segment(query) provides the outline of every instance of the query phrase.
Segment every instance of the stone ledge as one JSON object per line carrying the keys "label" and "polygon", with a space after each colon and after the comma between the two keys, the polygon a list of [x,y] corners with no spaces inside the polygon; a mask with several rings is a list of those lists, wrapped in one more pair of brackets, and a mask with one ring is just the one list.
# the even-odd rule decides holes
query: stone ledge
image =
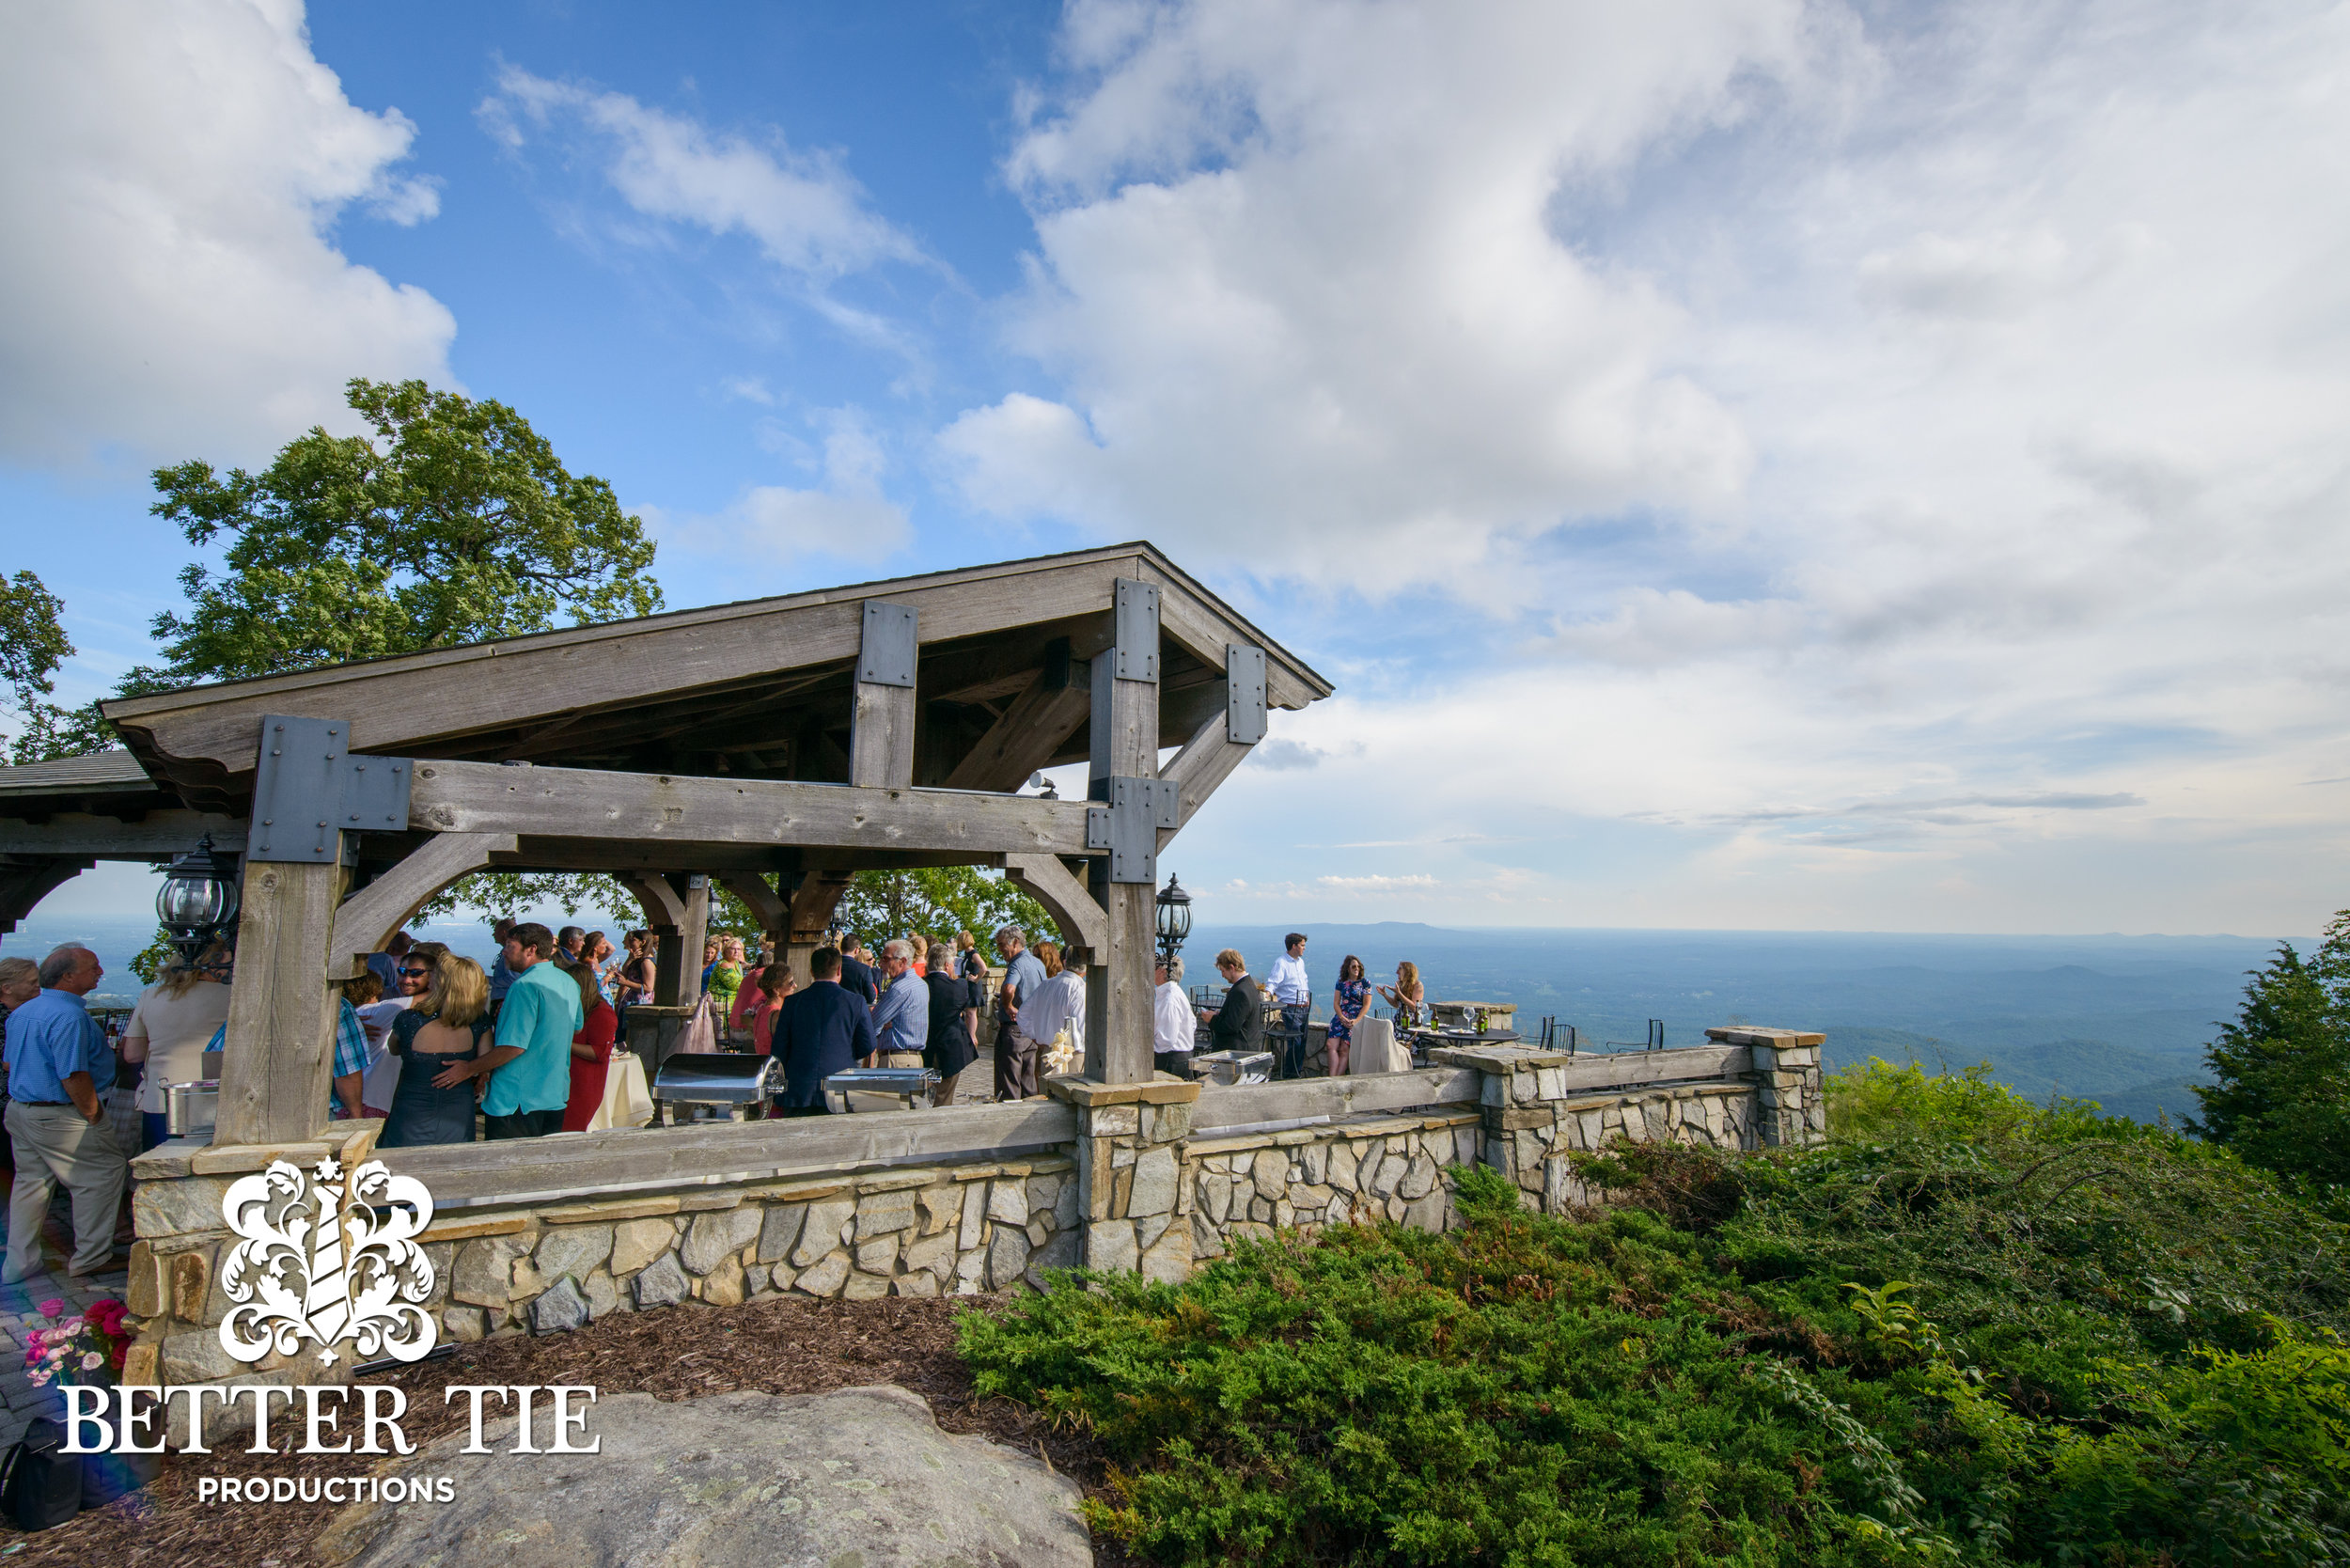
{"label": "stone ledge", "polygon": [[1825,1033],[1796,1031],[1784,1028],[1742,1027],[1711,1027],[1705,1030],[1707,1038],[1719,1043],[1755,1045],[1781,1048],[1814,1047],[1824,1046],[1826,1037]]}
{"label": "stone ledge", "polygon": [[1145,1083],[1114,1085],[1099,1083],[1075,1074],[1056,1074],[1043,1080],[1044,1090],[1054,1098],[1084,1107],[1131,1104],[1163,1105],[1197,1102],[1204,1086],[1197,1082],[1156,1081]]}
{"label": "stone ledge", "polygon": [[332,1149],[323,1139],[278,1144],[259,1144],[200,1148],[189,1156],[190,1175],[244,1174],[260,1171],[281,1159],[306,1170],[340,1151]]}
{"label": "stone ledge", "polygon": [[461,1240],[519,1233],[526,1230],[535,1215],[511,1215],[499,1216],[435,1222],[415,1239],[424,1243]]}

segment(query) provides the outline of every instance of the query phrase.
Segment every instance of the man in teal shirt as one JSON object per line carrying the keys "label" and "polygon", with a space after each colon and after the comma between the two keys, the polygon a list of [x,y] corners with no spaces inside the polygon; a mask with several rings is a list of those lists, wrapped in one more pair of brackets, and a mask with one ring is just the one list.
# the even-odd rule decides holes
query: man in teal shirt
{"label": "man in teal shirt", "polygon": [[539,1137],[560,1130],[570,1091],[572,1043],[582,1023],[580,988],[571,975],[548,961],[556,947],[553,933],[541,924],[514,925],[505,940],[502,956],[516,977],[498,1013],[493,1048],[472,1061],[456,1064],[435,1076],[434,1087],[450,1088],[469,1077],[490,1079],[481,1104],[487,1138]]}

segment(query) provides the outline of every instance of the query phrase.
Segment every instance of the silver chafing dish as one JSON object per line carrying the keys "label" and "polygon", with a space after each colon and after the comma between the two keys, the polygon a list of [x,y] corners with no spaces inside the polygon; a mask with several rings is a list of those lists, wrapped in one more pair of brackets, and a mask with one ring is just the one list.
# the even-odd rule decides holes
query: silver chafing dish
{"label": "silver chafing dish", "polygon": [[1194,1074],[1219,1085],[1258,1084],[1269,1081],[1274,1067],[1274,1056],[1268,1052],[1248,1052],[1229,1050],[1195,1056]]}
{"label": "silver chafing dish", "polygon": [[189,1082],[166,1084],[164,1093],[167,1134],[179,1137],[211,1133],[215,1126],[219,1093],[218,1079],[205,1079]]}
{"label": "silver chafing dish", "polygon": [[939,1080],[939,1073],[927,1067],[853,1068],[825,1077],[822,1086],[826,1094],[876,1093],[902,1097],[908,1109],[916,1108],[917,1099],[926,1105]]}
{"label": "silver chafing dish", "polygon": [[779,1058],[749,1053],[679,1053],[668,1056],[661,1064],[650,1090],[655,1100],[668,1102],[739,1105],[757,1102],[781,1092],[785,1085],[785,1071]]}

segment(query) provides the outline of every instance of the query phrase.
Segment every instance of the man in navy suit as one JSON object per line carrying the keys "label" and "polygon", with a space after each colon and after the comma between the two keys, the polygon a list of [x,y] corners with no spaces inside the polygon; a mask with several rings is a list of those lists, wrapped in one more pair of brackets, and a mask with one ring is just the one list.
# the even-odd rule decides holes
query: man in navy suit
{"label": "man in navy suit", "polygon": [[862,944],[854,933],[843,935],[838,946],[841,956],[840,984],[845,991],[860,997],[870,1008],[879,999],[879,975],[874,967],[863,962],[856,955]]}
{"label": "man in navy suit", "polygon": [[829,1108],[822,1085],[826,1076],[847,1070],[873,1053],[876,1046],[869,1006],[839,984],[843,959],[837,948],[817,949],[810,958],[812,983],[783,1000],[771,1031],[773,1056],[783,1062],[788,1082],[776,1105],[784,1117],[825,1114]]}

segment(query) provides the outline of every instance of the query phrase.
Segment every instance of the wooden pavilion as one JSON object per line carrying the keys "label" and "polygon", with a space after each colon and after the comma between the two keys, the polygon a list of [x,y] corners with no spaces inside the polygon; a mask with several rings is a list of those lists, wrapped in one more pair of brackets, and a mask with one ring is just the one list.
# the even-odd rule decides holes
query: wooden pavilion
{"label": "wooden pavilion", "polygon": [[[314,1136],[327,1106],[332,986],[446,886],[478,870],[611,872],[633,891],[662,940],[657,1003],[694,1001],[712,878],[745,901],[804,974],[850,875],[858,869],[953,864],[995,866],[1022,883],[1093,958],[1089,1074],[1108,1084],[1149,1080],[1155,855],[1265,733],[1268,709],[1300,710],[1333,688],[1150,544],[1139,543],[812,591],[104,703],[129,748],[0,772],[0,932],[97,858],[161,860],[193,848],[203,833],[243,857],[242,930],[215,1145],[282,1143]],[[1060,801],[1015,792],[1039,768],[1088,761],[1090,798]]]}

